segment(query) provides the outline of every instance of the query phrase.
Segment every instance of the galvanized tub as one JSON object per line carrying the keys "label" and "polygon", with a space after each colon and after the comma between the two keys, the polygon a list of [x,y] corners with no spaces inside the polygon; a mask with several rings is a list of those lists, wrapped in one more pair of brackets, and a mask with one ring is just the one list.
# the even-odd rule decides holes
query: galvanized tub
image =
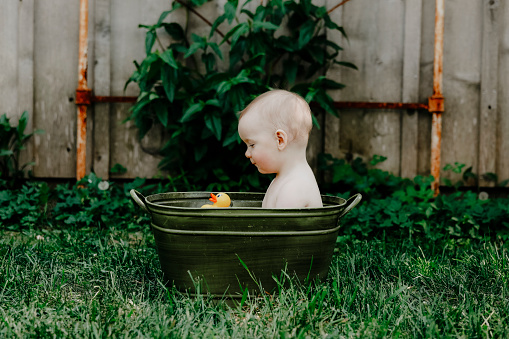
{"label": "galvanized tub", "polygon": [[328,273],[340,225],[338,221],[361,201],[361,195],[357,194],[346,200],[338,197],[322,195],[323,208],[285,209],[261,209],[264,193],[236,193],[227,192],[232,201],[232,207],[224,208],[199,208],[209,202],[210,192],[176,192],[151,195],[146,197],[132,189],[131,195],[138,205],[151,215],[151,224],[162,269],[166,282],[172,284],[180,290],[191,294],[208,293],[214,296],[241,297],[246,288],[252,293],[260,293],[260,287],[270,293],[278,286],[274,277],[280,277],[283,269],[290,276],[296,275],[301,281],[314,278],[325,278]]}

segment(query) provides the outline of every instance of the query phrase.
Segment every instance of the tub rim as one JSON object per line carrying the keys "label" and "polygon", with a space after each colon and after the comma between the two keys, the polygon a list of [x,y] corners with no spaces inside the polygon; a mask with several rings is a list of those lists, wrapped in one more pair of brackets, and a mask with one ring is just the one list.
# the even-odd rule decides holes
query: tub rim
{"label": "tub rim", "polygon": [[[329,204],[322,207],[300,208],[286,208],[282,209],[274,208],[250,207],[245,206],[239,207],[234,206],[226,208],[210,208],[175,206],[164,205],[152,201],[155,200],[164,200],[164,198],[174,195],[185,195],[191,198],[202,198],[206,199],[211,192],[203,191],[186,192],[182,191],[176,192],[166,192],[145,196],[135,189],[131,189],[130,194],[133,199],[142,209],[150,214],[154,213],[166,215],[178,215],[185,216],[192,215],[199,216],[232,217],[268,217],[272,218],[280,216],[283,217],[296,217],[296,218],[320,215],[337,213],[341,209],[338,220],[349,212],[361,201],[362,197],[360,193],[354,194],[350,198],[346,199],[337,196],[327,195],[321,195],[323,201],[338,200],[339,204]],[[257,197],[263,199],[264,193],[256,192],[224,192],[232,196],[237,195],[248,195]],[[242,210],[247,213],[241,214]]]}

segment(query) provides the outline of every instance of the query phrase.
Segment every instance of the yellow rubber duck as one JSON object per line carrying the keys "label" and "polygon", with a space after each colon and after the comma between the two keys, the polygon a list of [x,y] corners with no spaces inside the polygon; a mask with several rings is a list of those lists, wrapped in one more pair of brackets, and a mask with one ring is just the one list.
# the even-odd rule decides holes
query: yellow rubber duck
{"label": "yellow rubber duck", "polygon": [[229,196],[225,193],[219,193],[215,196],[212,192],[211,194],[211,198],[208,199],[214,203],[212,205],[208,204],[201,206],[201,208],[220,208],[229,207],[231,203],[231,200]]}

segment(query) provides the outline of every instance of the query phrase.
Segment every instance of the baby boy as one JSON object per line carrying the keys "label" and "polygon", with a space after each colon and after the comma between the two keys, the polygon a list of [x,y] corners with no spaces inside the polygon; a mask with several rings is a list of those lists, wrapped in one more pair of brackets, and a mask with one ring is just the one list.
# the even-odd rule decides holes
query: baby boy
{"label": "baby boy", "polygon": [[275,177],[267,190],[262,203],[262,208],[291,208],[322,207],[320,192],[314,175],[306,159],[306,149],[312,125],[311,111],[306,101],[297,94],[283,90],[272,90],[257,97],[240,113],[238,131],[241,138],[247,145],[246,157],[257,167],[260,173],[265,174],[276,173]]}

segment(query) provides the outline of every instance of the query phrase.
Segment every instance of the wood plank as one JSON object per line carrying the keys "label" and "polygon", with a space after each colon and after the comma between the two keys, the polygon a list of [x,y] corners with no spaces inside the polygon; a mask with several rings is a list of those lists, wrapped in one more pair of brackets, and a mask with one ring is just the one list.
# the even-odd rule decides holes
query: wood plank
{"label": "wood plank", "polygon": [[[482,2],[473,0],[467,1],[445,1],[445,18],[443,80],[445,103],[445,110],[442,121],[442,131],[441,164],[442,168],[448,164],[460,163],[465,164],[466,168],[472,166],[475,173],[478,165],[479,118],[480,96],[481,57],[482,39]],[[442,172],[440,177],[450,179],[453,183],[461,180],[462,176],[451,171]]]}
{"label": "wood plank", "polygon": [[[422,1],[422,9],[421,47],[420,64],[419,87],[419,102],[426,102],[433,92],[433,72],[434,50],[434,37],[435,15],[435,1]],[[418,174],[425,176],[430,175],[431,167],[431,113],[420,111],[418,114],[418,125],[419,129],[418,134]]]}
{"label": "wood plank", "polygon": [[[33,132],[34,112],[34,88],[33,84],[34,80],[34,0],[26,0],[18,3],[18,70],[18,84],[17,88],[18,100],[18,107],[17,112],[22,112],[27,111],[30,117],[25,132],[27,134]],[[34,136],[25,145],[26,149],[20,154],[20,163],[25,164],[33,161],[34,157],[33,150]]]}
{"label": "wood plank", "polygon": [[0,1],[0,63],[1,67],[0,76],[0,115],[7,114],[13,124],[16,124],[22,112],[19,112],[18,107],[17,79],[18,73],[18,52],[17,48],[18,40],[18,1]]}
{"label": "wood plank", "polygon": [[[95,30],[93,50],[95,54],[93,66],[94,81],[93,86],[94,94],[102,96],[109,96],[111,93],[111,81],[110,77],[111,67],[111,58],[110,39],[111,35],[110,0],[95,0],[95,17],[94,24]],[[109,179],[110,161],[110,103],[94,104],[93,166],[93,170],[100,178]]]}
{"label": "wood plank", "polygon": [[506,94],[509,87],[509,77],[506,75],[509,74],[509,1],[503,1],[500,9],[499,26],[500,30],[499,63],[499,74],[502,75],[498,77],[499,83],[498,87],[500,95],[498,97],[497,149],[497,174],[500,181],[509,179],[509,96]]}
{"label": "wood plank", "polygon": [[35,111],[34,127],[44,130],[44,134],[36,135],[34,148],[36,165],[33,173],[38,177],[74,178],[76,173],[76,106],[74,102],[75,91],[77,86],[77,77],[78,51],[77,44],[79,17],[79,2],[63,0],[39,0],[34,2],[35,6],[34,47],[34,87]]}
{"label": "wood plank", "polygon": [[[405,5],[404,47],[403,66],[403,75],[402,98],[403,102],[417,102],[419,97],[419,83],[420,61],[422,5],[422,0],[406,0]],[[413,178],[417,175],[418,159],[418,115],[416,111],[402,112],[401,123],[401,149],[400,174],[402,177]]]}
{"label": "wood plank", "polygon": [[[371,1],[361,0],[349,2],[344,6],[343,11],[344,26],[349,39],[342,54],[342,59],[357,64],[358,71],[347,69],[342,70],[342,82],[348,86],[341,92],[341,98],[345,98],[349,101],[401,101],[404,15],[403,1]],[[354,157],[360,156],[368,161],[373,155],[381,155],[387,157],[386,161],[377,166],[398,175],[400,166],[400,112],[391,110],[346,110],[341,113],[340,133],[341,137],[341,153]]]}
{"label": "wood plank", "polygon": [[[142,2],[134,0],[112,0],[110,13],[111,21],[111,50],[115,52],[110,68],[111,72],[111,94],[117,96],[138,96],[138,86],[132,82],[124,93],[124,85],[135,69],[134,60],[141,62],[145,56],[145,29],[138,28],[138,24],[154,24],[158,19],[160,14],[165,10],[169,9],[170,4],[166,1],[161,0],[146,2]],[[127,168],[127,172],[122,175],[117,175],[113,177],[132,178],[137,176],[144,177],[152,177],[158,173],[159,158],[148,152],[155,151],[162,145],[162,135],[160,129],[154,129],[140,142],[138,136],[138,130],[131,121],[122,125],[123,120],[129,115],[130,104],[113,104],[111,108],[112,112],[110,123],[110,138],[111,142],[110,151],[110,165],[112,166],[118,163]]]}
{"label": "wood plank", "polygon": [[499,22],[500,2],[492,0],[483,0],[482,22],[482,42],[481,93],[479,119],[479,157],[478,162],[479,186],[494,186],[495,182],[490,181],[483,175],[486,173],[496,173],[496,167],[497,127],[497,118],[498,76],[499,70],[498,66],[499,50]]}

